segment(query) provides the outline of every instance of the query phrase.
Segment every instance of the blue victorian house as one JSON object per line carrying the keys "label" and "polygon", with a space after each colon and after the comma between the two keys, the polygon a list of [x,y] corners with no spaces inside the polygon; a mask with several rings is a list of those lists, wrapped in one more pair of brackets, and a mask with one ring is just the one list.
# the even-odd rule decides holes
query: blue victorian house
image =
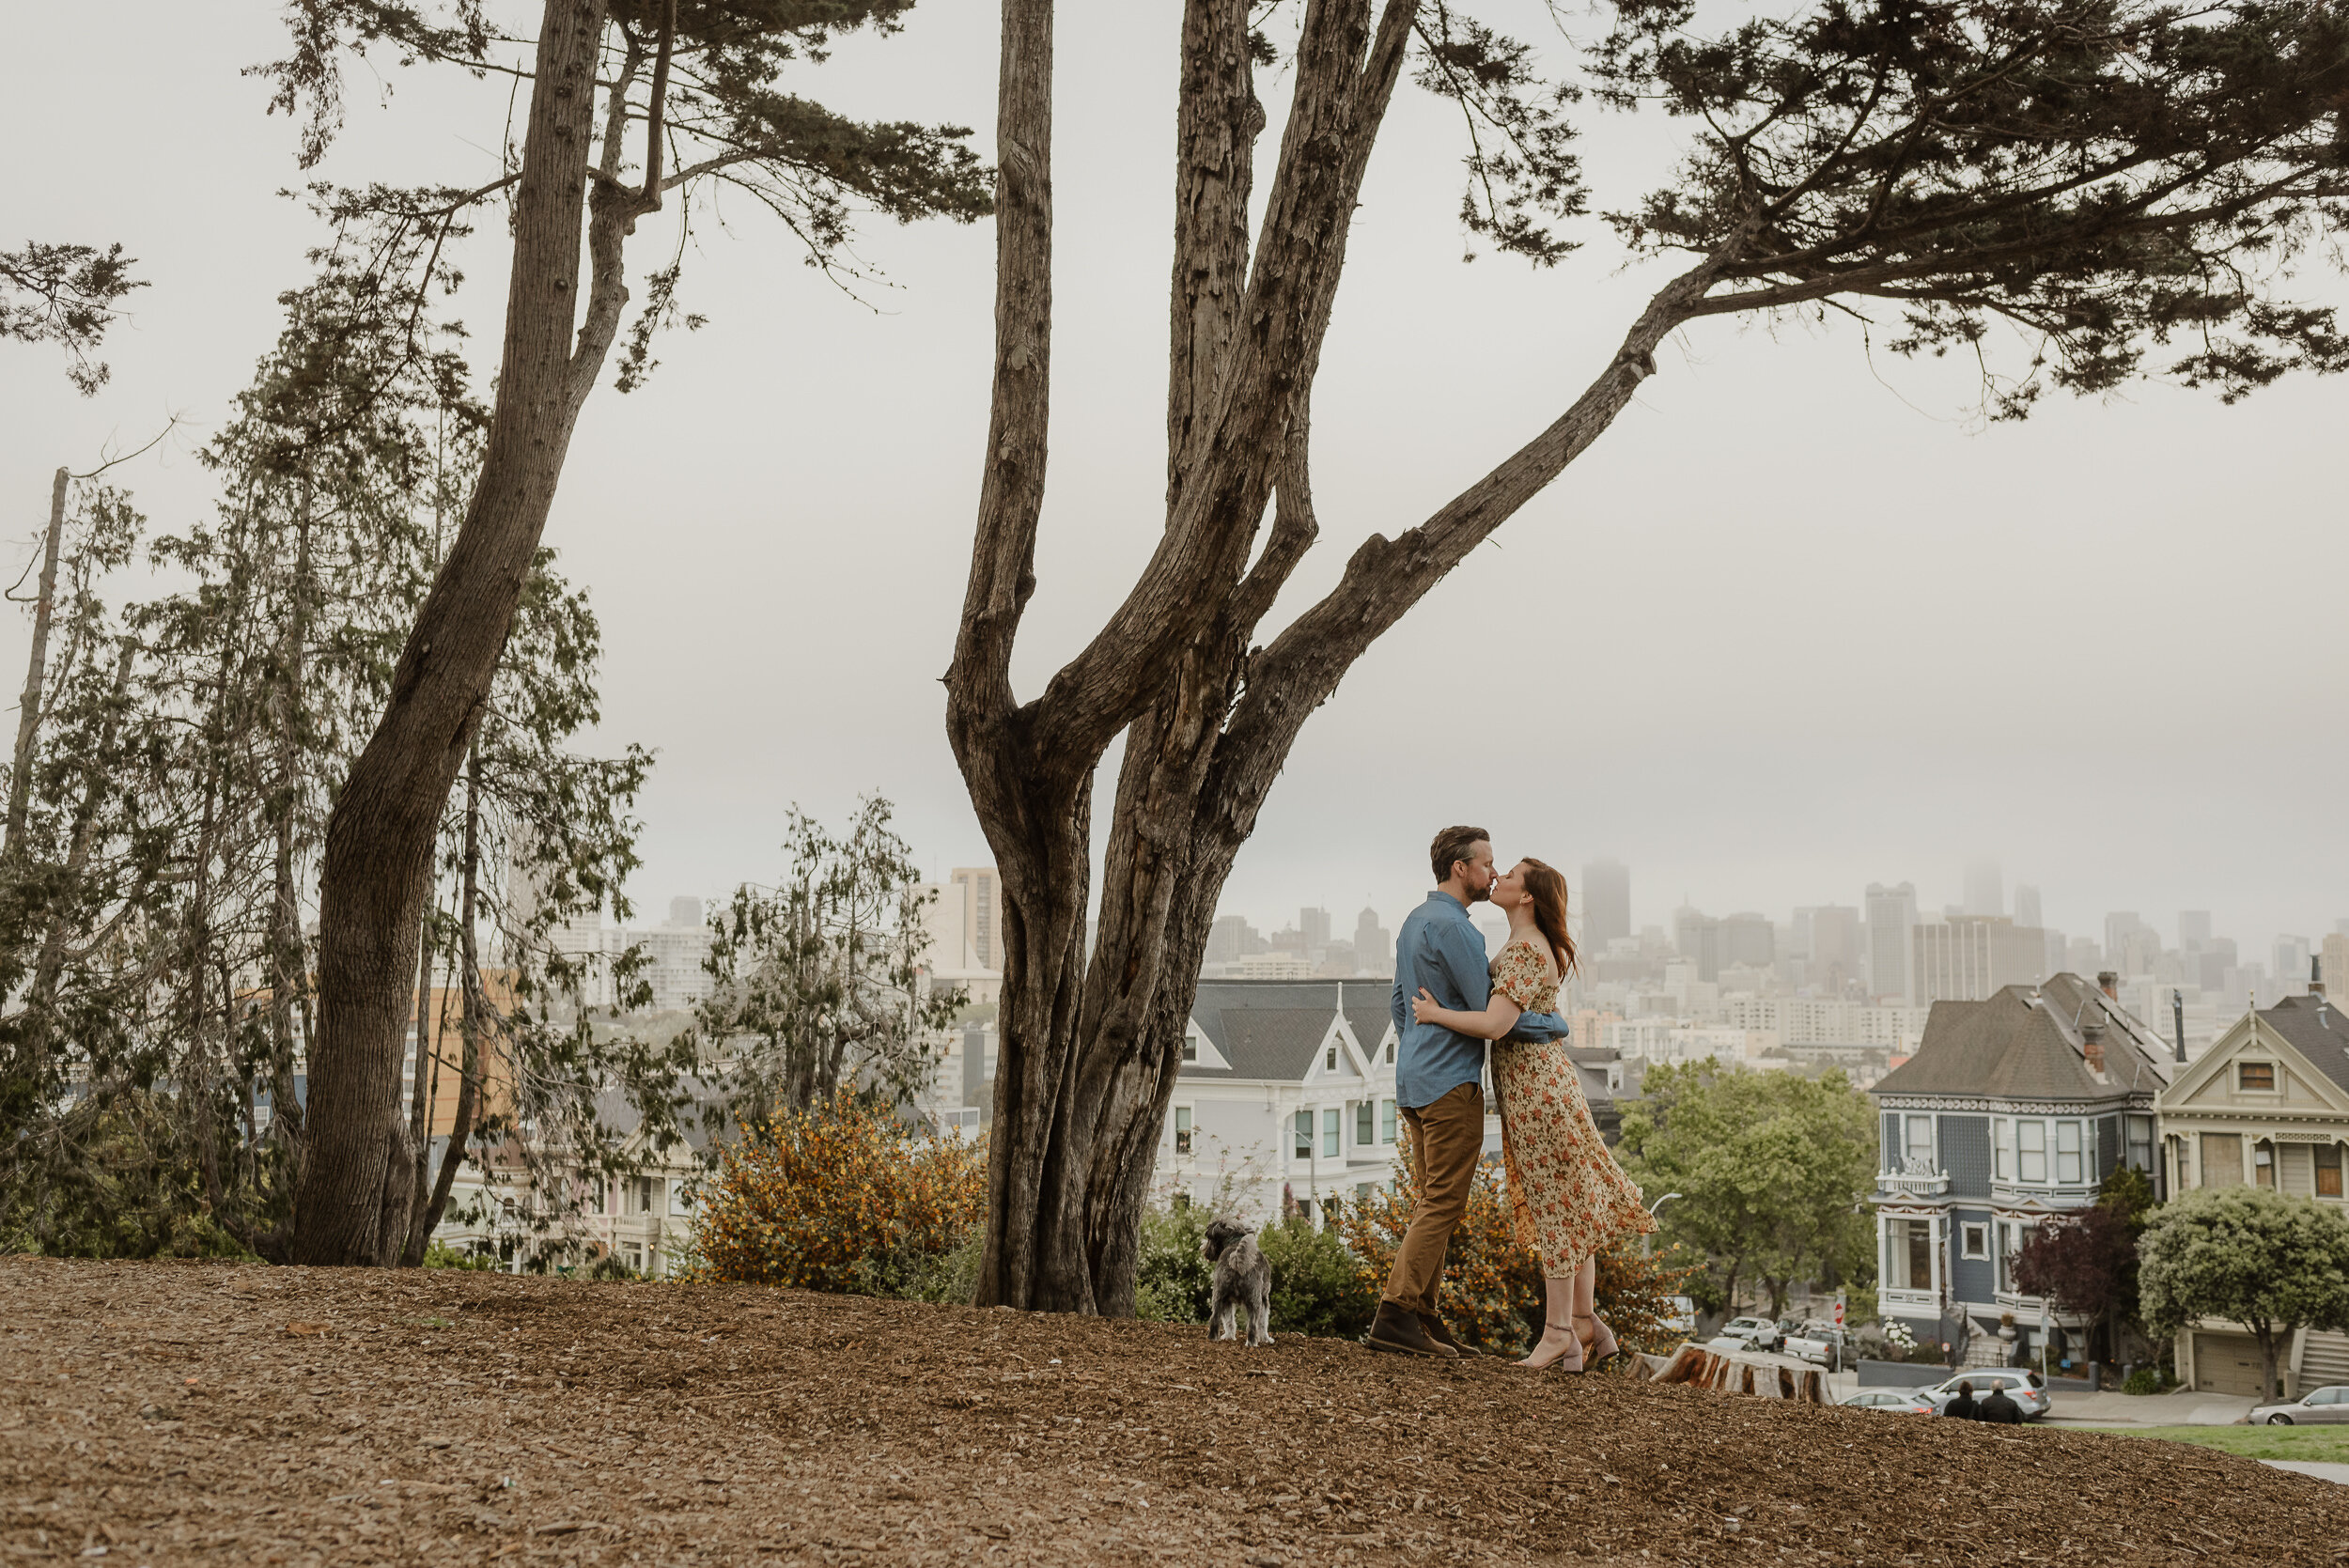
{"label": "blue victorian house", "polygon": [[[2008,986],[1984,1001],[1935,1002],[1917,1053],[1880,1079],[1870,1092],[1880,1111],[1881,1153],[1874,1206],[1878,1223],[1880,1313],[1908,1326],[1921,1342],[1970,1342],[1968,1364],[1999,1364],[2012,1351],[2035,1351],[2044,1303],[2015,1290],[2011,1262],[2031,1225],[2092,1203],[2098,1184],[2121,1165],[2135,1167],[2161,1184],[2154,1104],[2174,1066],[2163,1042],[2101,988],[2065,972],[2036,986]],[[1997,1338],[2002,1314],[2012,1314],[2017,1337],[2011,1347]],[[2058,1314],[2052,1320],[2065,1329],[2080,1327]]]}

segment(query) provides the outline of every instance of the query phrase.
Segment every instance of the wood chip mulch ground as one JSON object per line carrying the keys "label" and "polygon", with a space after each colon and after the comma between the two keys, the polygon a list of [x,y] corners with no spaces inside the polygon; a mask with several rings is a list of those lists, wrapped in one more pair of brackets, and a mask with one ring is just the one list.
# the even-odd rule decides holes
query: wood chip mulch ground
{"label": "wood chip mulch ground", "polygon": [[746,1289],[586,1283],[443,1271],[384,1273],[0,1258],[0,1556],[119,1564],[769,1563],[2349,1563],[2349,1490],[2213,1452],[2080,1432],[2010,1429],[1780,1403],[1604,1376],[1530,1376],[1490,1360],[1442,1366],[1374,1355],[1352,1343],[1291,1337],[1252,1352],[1168,1327]]}

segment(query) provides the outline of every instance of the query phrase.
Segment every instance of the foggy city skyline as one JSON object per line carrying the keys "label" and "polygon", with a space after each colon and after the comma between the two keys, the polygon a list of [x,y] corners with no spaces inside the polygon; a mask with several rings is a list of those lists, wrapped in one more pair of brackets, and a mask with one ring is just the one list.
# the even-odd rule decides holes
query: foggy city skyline
{"label": "foggy city skyline", "polygon": [[[2177,910],[2202,908],[2254,953],[2286,932],[2318,939],[2349,911],[2349,821],[2326,784],[2349,768],[2349,671],[2340,626],[2349,551],[2337,492],[2338,383],[2291,379],[2239,404],[2154,382],[2095,400],[2052,397],[2024,425],[1980,427],[1973,366],[1894,357],[1848,320],[1702,323],[1679,334],[1619,426],[1374,648],[1306,728],[1219,903],[1264,923],[1307,905],[1398,920],[1425,891],[1428,835],[1463,819],[1569,872],[1604,854],[1632,866],[1635,924],[1664,924],[1684,898],[1712,914],[1860,902],[1870,882],[1913,881],[1923,911],[1965,900],[1965,858],[1987,849],[2042,892],[2045,924],[2077,935],[2129,908],[2173,936]],[[654,924],[670,898],[773,878],[789,803],[833,822],[879,789],[926,868],[990,862],[943,736],[941,686],[962,598],[986,401],[992,245],[988,225],[865,224],[866,305],[824,284],[773,225],[735,211],[695,228],[679,301],[711,324],[655,340],[661,367],[641,392],[589,400],[546,535],[604,628],[602,748],[654,747],[631,924]],[[71,12],[23,16],[0,123],[50,151],[13,178],[19,229],[124,244],[148,283],[103,349],[114,380],[94,399],[71,396],[52,349],[16,348],[0,388],[0,477],[21,561],[59,462],[81,472],[186,418],[162,450],[112,473],[162,534],[208,517],[217,487],[195,458],[270,342],[319,228],[293,200],[295,130],[239,70],[284,50],[277,16],[128,4],[103,54],[74,48]],[[1409,526],[1545,421],[1612,349],[1626,307],[1654,283],[1595,217],[1571,225],[1585,248],[1549,273],[1493,255],[1463,267],[1447,109],[1406,86],[1373,167],[1315,411],[1316,489],[1330,558],[1309,560],[1268,625],[1324,592],[1354,538]],[[1160,527],[1172,11],[1098,8],[1063,19],[1053,486],[1016,681],[1032,694],[1129,580]],[[462,183],[495,166],[506,90],[383,59],[358,80],[325,179]],[[955,119],[991,155],[993,18],[942,6],[912,13],[904,40],[847,38],[809,88],[846,113]],[[1673,156],[1666,121],[1591,113],[1577,118],[1603,211]],[[470,279],[455,300],[482,386],[495,366],[504,226],[492,217],[459,250]],[[0,662],[23,664],[24,620],[0,621]],[[2341,302],[2340,280],[2310,273],[2306,297]],[[1529,3],[1524,36],[1553,38]]]}

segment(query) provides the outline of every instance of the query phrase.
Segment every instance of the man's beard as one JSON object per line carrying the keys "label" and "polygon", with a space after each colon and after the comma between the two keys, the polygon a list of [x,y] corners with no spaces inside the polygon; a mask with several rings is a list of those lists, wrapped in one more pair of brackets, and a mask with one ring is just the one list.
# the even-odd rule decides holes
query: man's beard
{"label": "man's beard", "polygon": [[1470,889],[1469,902],[1472,903],[1489,901],[1491,887],[1487,886]]}

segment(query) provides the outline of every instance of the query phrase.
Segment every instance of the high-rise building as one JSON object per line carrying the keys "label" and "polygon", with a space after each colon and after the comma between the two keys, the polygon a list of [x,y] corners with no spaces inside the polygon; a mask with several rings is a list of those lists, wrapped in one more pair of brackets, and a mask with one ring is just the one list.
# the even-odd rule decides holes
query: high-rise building
{"label": "high-rise building", "polygon": [[2115,911],[2108,913],[2105,920],[2104,955],[2116,964],[2123,960],[2126,948],[2128,935],[2145,924],[2135,911]]}
{"label": "high-rise building", "polygon": [[1864,929],[1859,909],[1851,907],[1817,906],[1810,911],[1810,956],[1806,968],[1806,983],[1823,995],[1841,998],[1851,986],[1863,980],[1862,959]]}
{"label": "high-rise building", "polygon": [[1679,955],[1697,965],[1697,979],[1702,982],[1717,981],[1722,964],[1720,922],[1692,908],[1683,907],[1674,913],[1674,947]]}
{"label": "high-rise building", "polygon": [[1581,939],[1595,952],[1603,953],[1613,939],[1632,936],[1628,867],[1615,861],[1603,859],[1585,863],[1581,905]]}
{"label": "high-rise building", "polygon": [[2274,970],[2279,996],[2306,994],[2310,976],[2310,962],[2312,952],[2310,940],[2304,937],[2279,935],[2274,941]]}
{"label": "high-rise building", "polygon": [[1325,949],[1330,945],[1331,929],[1331,916],[1326,908],[1306,908],[1299,910],[1299,928],[1303,937],[1305,948],[1309,955]]}
{"label": "high-rise building", "polygon": [[958,866],[949,873],[940,904],[958,904],[963,926],[963,947],[969,955],[962,970],[1000,970],[1003,965],[1003,920],[997,897],[995,866]]}
{"label": "high-rise building", "polygon": [[2001,869],[1996,857],[1977,856],[1969,859],[1965,866],[1965,911],[1974,915],[2005,915]]}
{"label": "high-rise building", "polygon": [[2015,890],[2014,920],[2018,926],[2043,927],[2040,893],[2034,885],[2017,883]]}
{"label": "high-rise building", "polygon": [[1772,922],[1760,913],[1743,912],[1725,917],[1720,923],[1719,954],[1721,967],[1725,969],[1739,966],[1766,969],[1773,964],[1776,955],[1775,929]]}
{"label": "high-rise building", "polygon": [[2092,938],[2077,937],[2069,939],[2065,958],[2060,969],[2081,976],[2092,977],[2104,969],[2104,953]]}
{"label": "high-rise building", "polygon": [[704,923],[704,903],[699,897],[674,897],[670,902],[668,924],[674,928],[700,928]]}
{"label": "high-rise building", "polygon": [[2178,915],[2178,950],[2185,954],[2198,953],[2209,947],[2212,941],[2212,916],[2209,910],[2183,910]]}
{"label": "high-rise building", "polygon": [[1360,913],[1353,939],[1354,955],[1357,970],[1365,975],[1392,975],[1392,938],[1391,932],[1380,924],[1376,910],[1365,907]]}
{"label": "high-rise building", "polygon": [[1913,929],[1910,970],[1914,1005],[1926,1006],[1940,1001],[1985,1001],[2007,985],[2036,984],[2046,978],[2046,939],[2042,927],[2019,927],[2008,917],[1963,915],[1937,921],[1920,922]]}
{"label": "high-rise building", "polygon": [[1867,945],[1866,986],[1871,995],[1895,1003],[1917,995],[1910,971],[1913,930],[1918,923],[1914,884],[1904,882],[1893,887],[1870,883],[1866,893]]}
{"label": "high-rise building", "polygon": [[2337,931],[2324,937],[2321,945],[2321,975],[2328,997],[2337,999],[2337,1004],[2349,1001],[2349,932]]}

